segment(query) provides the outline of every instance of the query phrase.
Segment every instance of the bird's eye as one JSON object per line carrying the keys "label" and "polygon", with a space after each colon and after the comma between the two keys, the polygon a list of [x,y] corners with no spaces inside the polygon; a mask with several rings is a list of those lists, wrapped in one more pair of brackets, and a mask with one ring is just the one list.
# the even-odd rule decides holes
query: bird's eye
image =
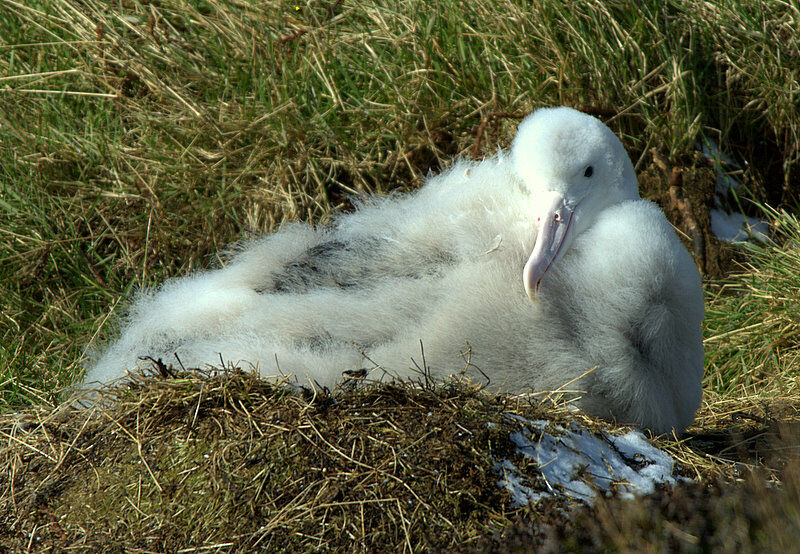
{"label": "bird's eye", "polygon": [[593,167],[591,166],[589,166],[585,169],[584,176],[587,177],[587,178],[592,176],[593,174]]}

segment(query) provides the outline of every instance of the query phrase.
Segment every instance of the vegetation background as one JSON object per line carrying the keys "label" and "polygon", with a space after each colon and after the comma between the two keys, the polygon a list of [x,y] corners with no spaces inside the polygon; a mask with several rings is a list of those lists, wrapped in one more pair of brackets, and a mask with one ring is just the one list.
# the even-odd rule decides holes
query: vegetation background
{"label": "vegetation background", "polygon": [[[541,106],[569,105],[599,116],[621,136],[638,170],[644,193],[660,202],[678,229],[689,233],[653,155],[654,150],[683,172],[685,192],[699,220],[711,260],[705,265],[707,298],[705,403],[698,428],[724,427],[726,418],[741,408],[777,402],[785,418],[797,417],[800,272],[798,208],[800,201],[800,10],[797,0],[703,2],[698,0],[501,1],[424,1],[88,0],[0,0],[0,411],[57,404],[63,390],[80,376],[85,345],[114,337],[113,318],[133,291],[196,269],[216,266],[227,245],[298,219],[323,224],[335,210],[349,209],[352,196],[419,187],[428,171],[439,171],[455,157],[487,157],[510,142],[519,116]],[[715,205],[716,169],[697,149],[711,140],[739,166],[722,166],[744,186],[728,200],[748,214],[771,218],[774,242],[749,248],[720,246],[709,230],[708,210]]]}

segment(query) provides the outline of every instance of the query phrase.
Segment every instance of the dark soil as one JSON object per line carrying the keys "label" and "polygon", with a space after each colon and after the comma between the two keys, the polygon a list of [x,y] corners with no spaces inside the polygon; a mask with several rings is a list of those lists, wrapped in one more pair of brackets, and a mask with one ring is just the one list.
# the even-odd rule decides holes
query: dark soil
{"label": "dark soil", "polygon": [[737,268],[736,260],[742,260],[741,250],[717,239],[711,229],[710,211],[714,206],[714,197],[716,185],[716,177],[714,172],[699,155],[695,160],[687,161],[681,168],[682,181],[681,191],[699,227],[702,237],[703,255],[697,252],[692,240],[692,233],[685,216],[670,196],[668,180],[663,171],[654,164],[650,164],[639,175],[640,188],[642,196],[651,199],[659,204],[670,222],[675,226],[682,241],[692,255],[702,275],[711,279],[721,279]]}
{"label": "dark soil", "polygon": [[598,499],[594,505],[576,507],[568,511],[545,512],[524,516],[497,535],[470,548],[470,552],[594,552],[610,551],[631,552],[798,552],[800,537],[800,472],[794,467],[784,475],[781,486],[769,486],[760,476],[752,475],[742,482],[728,482],[718,479],[705,483],[689,482],[673,488],[665,487],[641,499],[625,500],[614,496]]}

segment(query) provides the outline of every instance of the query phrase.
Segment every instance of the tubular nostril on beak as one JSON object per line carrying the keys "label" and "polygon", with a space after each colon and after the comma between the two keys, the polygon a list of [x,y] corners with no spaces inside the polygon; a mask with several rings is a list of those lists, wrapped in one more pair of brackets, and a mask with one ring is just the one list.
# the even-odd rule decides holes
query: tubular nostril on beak
{"label": "tubular nostril on beak", "polygon": [[563,247],[570,242],[569,235],[574,207],[568,206],[563,197],[557,196],[553,200],[545,215],[539,218],[540,224],[533,250],[523,269],[523,282],[526,292],[531,300],[535,300],[537,289],[544,275],[553,263],[558,259]]}

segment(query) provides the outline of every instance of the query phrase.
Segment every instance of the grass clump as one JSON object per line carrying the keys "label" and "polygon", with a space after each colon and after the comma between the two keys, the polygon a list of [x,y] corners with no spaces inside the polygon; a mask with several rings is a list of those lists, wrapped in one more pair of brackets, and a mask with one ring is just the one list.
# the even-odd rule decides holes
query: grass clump
{"label": "grass clump", "polygon": [[725,281],[709,287],[706,322],[706,389],[724,395],[748,395],[756,393],[788,398],[798,396],[798,362],[800,358],[800,253],[800,222],[796,216],[784,210],[768,210],[777,241],[770,244],[749,244],[746,249],[747,261],[741,264],[740,270]]}

